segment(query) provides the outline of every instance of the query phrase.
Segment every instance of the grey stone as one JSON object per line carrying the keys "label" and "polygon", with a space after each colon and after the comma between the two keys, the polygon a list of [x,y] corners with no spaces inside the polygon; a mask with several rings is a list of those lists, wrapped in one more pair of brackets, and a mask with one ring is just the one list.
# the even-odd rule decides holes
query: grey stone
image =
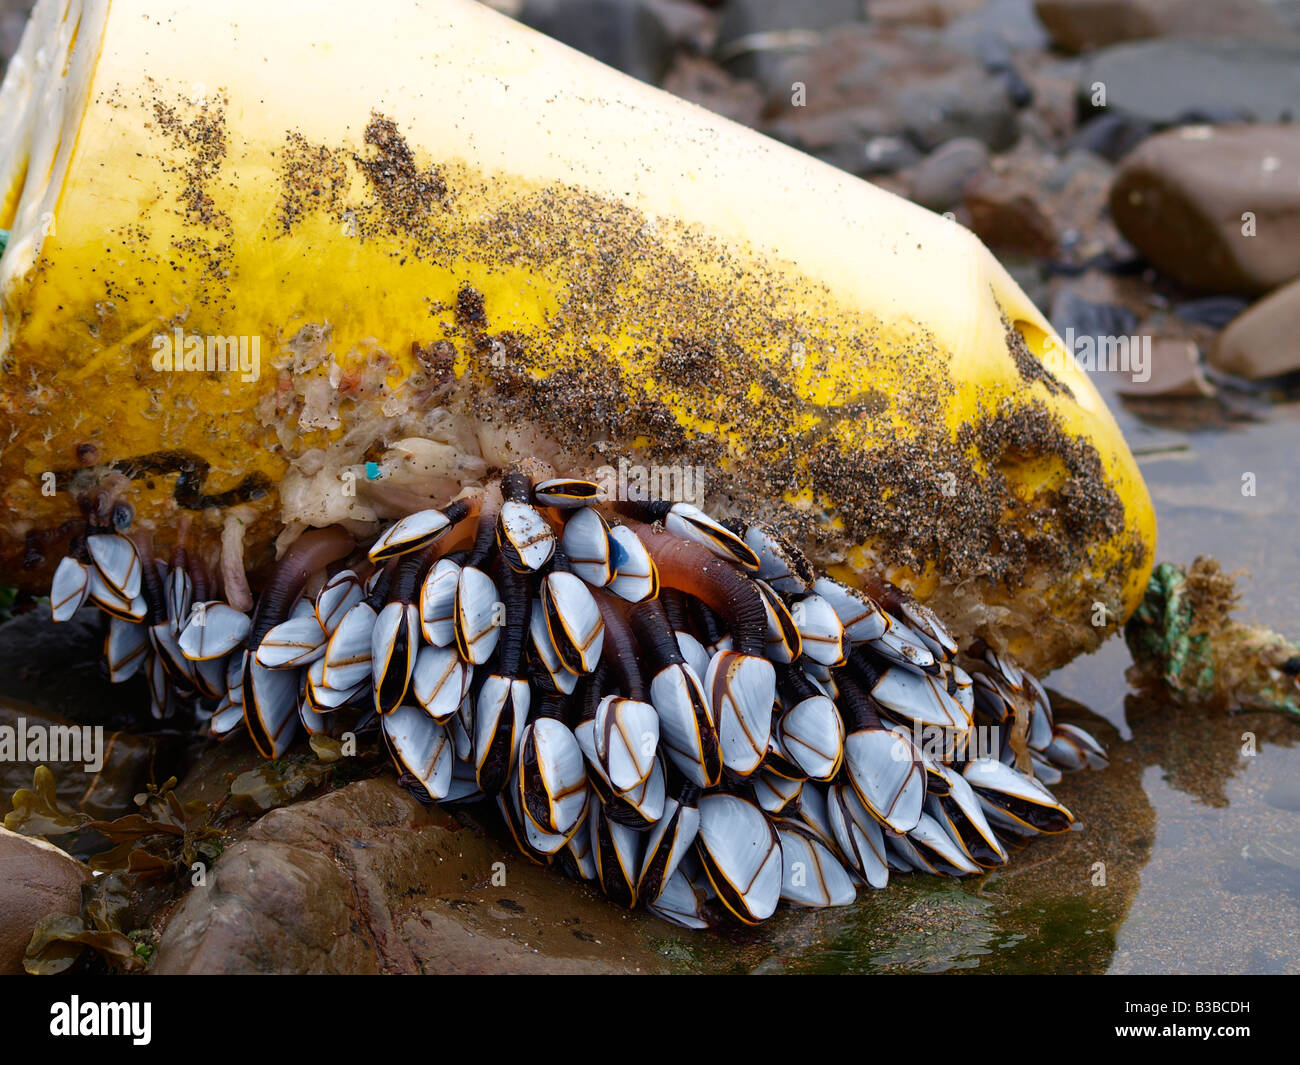
{"label": "grey stone", "polygon": [[860,173],[867,174],[893,173],[919,161],[921,157],[920,153],[908,140],[892,135],[882,135],[869,138],[865,143]]}
{"label": "grey stone", "polygon": [[754,78],[764,72],[770,77],[773,69],[784,57],[807,50],[816,40],[819,34],[835,26],[862,21],[866,12],[865,0],[822,0],[812,5],[805,0],[727,0],[718,29],[714,53],[735,75]]}
{"label": "grey stone", "polygon": [[1076,130],[1067,143],[1067,147],[1087,150],[1112,162],[1118,162],[1153,132],[1152,124],[1130,115],[1113,112],[1098,113],[1087,120]]}
{"label": "grey stone", "polygon": [[1220,330],[1226,327],[1230,321],[1243,312],[1249,305],[1247,301],[1238,297],[1212,296],[1180,302],[1172,308],[1174,314],[1182,320]]}
{"label": "grey stone", "polygon": [[1105,86],[1105,109],[1163,128],[1189,121],[1225,122],[1235,119],[1258,122],[1279,122],[1300,116],[1300,40],[1289,38],[1273,41],[1230,39],[1191,40],[1161,39],[1112,46],[1088,57],[1081,72],[1078,92],[1082,115],[1101,110],[1092,103],[1095,84]]}
{"label": "grey stone", "polygon": [[988,166],[989,153],[983,142],[971,137],[960,137],[943,144],[924,159],[911,176],[910,198],[933,211],[943,211],[961,202],[965,186],[970,179]]}
{"label": "grey stone", "polygon": [[1035,13],[1032,0],[991,0],[987,4],[950,22],[942,32],[942,43],[973,55],[990,68],[1000,68],[1009,63],[1014,52],[1041,52],[1049,43],[1048,33]]}
{"label": "grey stone", "polygon": [[1119,305],[1099,303],[1087,300],[1067,289],[1059,289],[1052,302],[1049,316],[1054,329],[1063,336],[1071,329],[1076,338],[1089,337],[1093,338],[1127,336],[1133,335],[1138,329],[1138,319],[1131,311]]}
{"label": "grey stone", "polygon": [[520,21],[531,27],[643,81],[657,83],[672,62],[674,43],[672,36],[653,6],[640,0],[527,0],[520,14]]}
{"label": "grey stone", "polygon": [[872,139],[889,136],[888,117],[871,108],[846,107],[838,110],[820,113],[795,110],[763,127],[765,133],[787,144],[848,172],[862,174],[869,172],[866,147]]}
{"label": "grey stone", "polygon": [[994,74],[973,70],[968,70],[905,86],[897,95],[897,108],[905,131],[918,146],[928,151],[956,137],[969,136],[977,138],[996,152],[1008,148],[1017,140],[1018,129],[1013,106],[1000,79]]}
{"label": "grey stone", "polygon": [[1059,165],[1046,179],[1045,186],[1048,190],[1058,191],[1066,188],[1078,178],[1109,184],[1113,174],[1113,167],[1104,159],[1088,150],[1075,149],[1068,152]]}

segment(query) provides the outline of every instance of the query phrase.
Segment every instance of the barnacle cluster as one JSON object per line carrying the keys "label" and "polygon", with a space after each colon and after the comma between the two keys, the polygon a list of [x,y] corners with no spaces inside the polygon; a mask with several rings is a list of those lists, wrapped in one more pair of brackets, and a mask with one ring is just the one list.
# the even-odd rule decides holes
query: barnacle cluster
{"label": "barnacle cluster", "polygon": [[619,905],[645,907],[680,926],[704,928],[720,908],[749,924],[770,917],[782,899],[801,906],[846,905],[861,887],[885,888],[891,871],[966,876],[1001,864],[1024,837],[1068,830],[1073,817],[1048,791],[1064,770],[1105,767],[1104,751],[1080,728],[1056,721],[1040,682],[980,641],[959,661],[959,648],[935,613],[884,580],[857,589],[816,572],[777,529],[714,518],[693,504],[663,500],[605,502],[591,480],[538,475],[537,464],[515,468],[437,509],[419,509],[362,542],[341,526],[308,529],[288,548],[250,610],[240,609],[245,586],[177,548],[169,561],[153,558],[148,530],[130,528],[130,508],[120,508],[122,528],[92,526],[56,570],[50,599],[54,620],[66,620],[88,601],[111,616],[104,652],[114,682],[146,672],[157,718],[188,711],[219,739],[245,726],[264,757],[282,756],[298,734],[379,729],[404,783],[422,798],[446,804],[494,800],[523,853],[597,885]]}

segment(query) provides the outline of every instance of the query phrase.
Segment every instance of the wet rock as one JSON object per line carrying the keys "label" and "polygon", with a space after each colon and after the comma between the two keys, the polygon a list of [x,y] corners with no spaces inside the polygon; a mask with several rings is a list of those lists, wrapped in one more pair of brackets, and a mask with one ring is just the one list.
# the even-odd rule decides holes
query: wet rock
{"label": "wet rock", "polygon": [[1104,211],[1111,171],[1105,161],[1084,152],[1072,153],[1063,160],[1030,141],[1022,141],[1013,151],[991,159],[989,169],[976,175],[965,187],[965,206],[971,228],[987,243],[999,249],[1052,259],[1057,270],[1079,270],[1089,263],[1122,259],[1129,252]]}
{"label": "wet rock", "polygon": [[762,92],[754,82],[736,78],[711,60],[699,56],[679,55],[660,86],[672,94],[695,103],[715,113],[748,126],[758,126],[763,104]]}
{"label": "wet rock", "polygon": [[1152,134],[1153,128],[1149,123],[1130,115],[1109,112],[1096,115],[1082,124],[1067,142],[1067,148],[1087,150],[1114,163],[1120,160]]}
{"label": "wet rock", "polygon": [[1300,279],[1281,288],[1255,304],[1231,321],[1220,337],[1209,360],[1216,368],[1228,373],[1255,380],[1279,376],[1300,370]]}
{"label": "wet rock", "polygon": [[1021,109],[1027,108],[1034,102],[1035,94],[1031,86],[1014,66],[996,67],[996,73],[1008,98],[1014,107]]}
{"label": "wet rock", "polygon": [[163,929],[153,971],[162,973],[257,972],[643,972],[664,970],[665,960],[648,945],[646,936],[663,936],[664,926],[643,915],[626,915],[578,884],[532,864],[516,851],[434,807],[424,808],[386,777],[357,782],[323,797],[269,813],[251,827],[243,840],[225,851],[209,873],[206,887],[192,889]]}
{"label": "wet rock", "polygon": [[922,150],[931,150],[956,137],[970,136],[978,139],[996,151],[1010,147],[1017,138],[1018,129],[1015,118],[1015,107],[1008,95],[1004,81],[995,74],[982,70],[968,69],[905,86],[897,93],[896,106],[906,133]]}
{"label": "wet rock", "polygon": [[1048,34],[1034,13],[1032,0],[990,0],[951,22],[943,29],[942,40],[945,45],[965,51],[979,59],[990,69],[1004,68],[1010,61],[1013,53],[1042,51],[1049,44]]}
{"label": "wet rock", "polygon": [[1041,202],[1036,184],[1019,175],[987,172],[977,175],[966,188],[965,203],[970,215],[970,228],[986,243],[995,248],[1015,250],[1045,258],[1054,256],[1059,248],[1057,228]]}
{"label": "wet rock", "polygon": [[[1234,121],[1279,122],[1295,117],[1300,107],[1300,38],[1258,41],[1233,38],[1201,40],[1166,39],[1116,45],[1088,56],[1079,76],[1079,101],[1084,115],[1103,109],[1120,113],[1162,128],[1192,121],[1222,123]],[[1104,86],[1104,103],[1095,103],[1096,86]]]}
{"label": "wet rock", "polygon": [[718,15],[694,0],[641,0],[657,17],[675,48],[700,53],[710,51],[716,35]]}
{"label": "wet rock", "polygon": [[[1206,378],[1202,369],[1199,349],[1195,342],[1184,338],[1168,337],[1156,337],[1151,340],[1149,348],[1139,356],[1142,363],[1121,374],[1118,389],[1121,395],[1152,397],[1187,398],[1214,396],[1216,389]],[[1145,336],[1138,341],[1145,344]]]}
{"label": "wet rock", "polygon": [[925,158],[912,174],[910,188],[910,199],[932,210],[943,211],[960,202],[968,182],[988,166],[989,154],[984,143],[972,137],[962,137],[950,141],[936,149]]}
{"label": "wet rock", "polygon": [[821,43],[803,55],[787,59],[772,76],[761,80],[765,91],[766,131],[778,136],[790,128],[838,111],[853,116],[855,131],[868,136],[903,136],[925,152],[957,136],[971,135],[997,150],[1010,146],[1017,137],[1017,116],[1000,77],[961,52],[944,46],[932,29],[909,27],[895,30],[872,26],[849,26],[829,32]]}
{"label": "wet rock", "polygon": [[1137,330],[1138,318],[1134,313],[1121,305],[1091,301],[1068,289],[1062,288],[1056,294],[1051,304],[1050,319],[1054,328],[1064,339],[1068,336],[1100,338],[1105,337],[1131,336]]}
{"label": "wet rock", "polygon": [[40,705],[47,710],[81,723],[103,724],[135,718],[139,706],[149,704],[144,678],[139,675],[123,685],[110,685],[100,662],[107,619],[97,608],[84,608],[69,621],[57,625],[51,620],[47,604],[38,604],[36,608],[0,625],[0,694]]}
{"label": "wet rock", "polygon": [[1300,171],[1300,126],[1242,126],[1225,128],[1193,127],[1166,132],[1148,140],[1123,161],[1110,192],[1110,211],[1121,231],[1158,269],[1192,289],[1222,293],[1261,293],[1300,275],[1300,185],[1294,176]]}
{"label": "wet rock", "polygon": [[820,112],[795,110],[786,116],[765,126],[764,131],[770,136],[848,172],[864,175],[870,171],[867,149],[868,143],[880,137],[890,135],[881,130],[888,127],[887,119],[874,109],[862,107]]}
{"label": "wet rock", "polygon": [[1054,45],[1067,52],[1077,53],[1125,41],[1169,35],[1191,36],[1212,35],[1263,35],[1277,31],[1278,23],[1266,5],[1258,0],[1214,0],[1213,4],[1199,0],[1037,0],[1034,6]]}
{"label": "wet rock", "polygon": [[742,77],[755,77],[770,73],[788,56],[797,54],[817,44],[821,33],[833,27],[863,20],[866,5],[860,0],[821,0],[816,4],[809,4],[804,0],[727,0],[717,32],[715,55],[735,74]]}
{"label": "wet rock", "polygon": [[[132,799],[149,780],[159,746],[151,739],[117,731],[87,734],[81,729],[91,729],[30,704],[0,697],[0,729],[13,729],[15,738],[22,728],[29,737],[37,729],[43,729],[48,738],[54,730],[78,729],[79,762],[57,761],[47,756],[34,764],[18,750],[19,760],[0,760],[0,816],[9,811],[11,794],[19,788],[30,787],[36,764],[46,764],[54,774],[59,798],[76,808],[97,818],[112,818],[134,810]],[[92,758],[101,764],[97,772],[93,768]]]}
{"label": "wet rock", "polygon": [[1020,111],[1018,118],[1023,134],[1035,135],[1029,127],[1030,122],[1040,124],[1045,134],[1042,146],[1057,150],[1074,134],[1077,126],[1076,90],[1078,61],[1038,54],[1032,62],[1022,62],[1018,68],[1025,78],[1033,95],[1032,107]]}
{"label": "wet rock", "polygon": [[1076,148],[1066,153],[1058,165],[1047,177],[1043,185],[1050,191],[1061,191],[1073,186],[1085,184],[1096,189],[1108,189],[1115,169],[1104,159],[1089,151]]}
{"label": "wet rock", "polygon": [[33,929],[40,918],[57,913],[75,914],[80,910],[82,885],[92,879],[89,869],[58,848],[42,839],[24,836],[0,827],[0,974],[23,973],[22,955],[31,939]]}
{"label": "wet rock", "polygon": [[939,28],[962,16],[971,14],[985,7],[987,0],[871,0],[869,7],[869,18],[873,24],[894,26],[909,25]]}
{"label": "wet rock", "polygon": [[655,5],[641,0],[526,0],[518,18],[527,25],[622,71],[647,82],[657,82],[667,70],[673,58],[674,40]]}
{"label": "wet rock", "polygon": [[1181,302],[1173,307],[1174,312],[1181,320],[1219,330],[1223,329],[1234,318],[1245,310],[1249,305],[1247,301],[1238,297],[1213,296]]}
{"label": "wet rock", "polygon": [[920,152],[908,141],[902,137],[891,135],[883,135],[869,138],[864,147],[864,173],[872,175],[893,173],[917,162],[921,157]]}

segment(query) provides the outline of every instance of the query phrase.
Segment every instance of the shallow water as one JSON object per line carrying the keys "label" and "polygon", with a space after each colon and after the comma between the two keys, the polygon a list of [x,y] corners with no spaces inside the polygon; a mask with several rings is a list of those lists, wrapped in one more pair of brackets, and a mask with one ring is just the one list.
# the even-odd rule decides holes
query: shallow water
{"label": "shallow water", "polygon": [[[1150,809],[1151,836],[1132,899],[1124,906],[1114,930],[1114,950],[1096,967],[1112,972],[1300,972],[1300,721],[1275,714],[1200,715],[1142,703],[1127,695],[1122,675],[1130,660],[1123,642],[1114,639],[1097,654],[1077,661],[1049,678],[1048,685],[1085,703],[1125,737],[1111,749],[1141,763],[1133,797]],[[1208,403],[1177,401],[1135,412],[1108,397],[1150,486],[1159,518],[1158,559],[1187,563],[1201,553],[1216,556],[1227,571],[1239,570],[1240,618],[1273,628],[1294,639],[1300,634],[1300,588],[1294,520],[1300,479],[1295,460],[1300,431],[1300,403],[1261,409],[1259,421],[1223,421]],[[1116,766],[1090,783],[1110,788]],[[1246,733],[1256,734],[1255,754],[1246,755]],[[1242,492],[1253,473],[1255,495]],[[1062,934],[1082,936],[1084,930],[1069,928]]]}

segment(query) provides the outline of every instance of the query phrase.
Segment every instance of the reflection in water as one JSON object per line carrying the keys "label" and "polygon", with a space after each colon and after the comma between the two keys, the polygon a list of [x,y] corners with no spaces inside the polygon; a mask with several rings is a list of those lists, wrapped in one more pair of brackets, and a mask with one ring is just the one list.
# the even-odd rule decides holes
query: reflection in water
{"label": "reflection in water", "polygon": [[1068,775],[1053,791],[1077,816],[1077,830],[1054,837],[1040,837],[1014,855],[1007,868],[961,880],[915,875],[893,875],[885,891],[862,890],[855,906],[833,911],[786,911],[764,925],[761,934],[725,932],[722,938],[703,937],[695,943],[695,960],[702,968],[765,972],[1104,972],[1115,950],[1115,934],[1139,889],[1140,875],[1155,838],[1155,814],[1140,783],[1142,766],[1130,745],[1121,744],[1114,728],[1076,703],[1054,697],[1058,720],[1076,722],[1094,733],[1115,756],[1108,770]]}
{"label": "reflection in water", "polygon": [[1134,733],[1133,748],[1145,768],[1143,786],[1160,812],[1158,832],[1138,897],[1120,931],[1111,972],[1300,972],[1300,784],[1294,771],[1298,726],[1283,714],[1207,714],[1131,698],[1127,705]]}
{"label": "reflection in water", "polygon": [[[1298,728],[1279,714],[1206,714],[1129,695],[1125,703],[1131,741],[1072,699],[1053,693],[1059,720],[1077,722],[1103,740],[1113,757],[1108,771],[1070,775],[1054,790],[1079,818],[1076,832],[1031,842],[1004,869],[962,880],[895,875],[884,892],[863,891],[855,905],[844,910],[788,912],[767,923],[760,934],[741,931],[700,938],[690,945],[695,964],[705,969],[760,972],[924,972],[965,971],[1020,973],[1296,971],[1300,963],[1300,783],[1288,771]],[[1246,733],[1254,737],[1256,756],[1242,754]]]}

